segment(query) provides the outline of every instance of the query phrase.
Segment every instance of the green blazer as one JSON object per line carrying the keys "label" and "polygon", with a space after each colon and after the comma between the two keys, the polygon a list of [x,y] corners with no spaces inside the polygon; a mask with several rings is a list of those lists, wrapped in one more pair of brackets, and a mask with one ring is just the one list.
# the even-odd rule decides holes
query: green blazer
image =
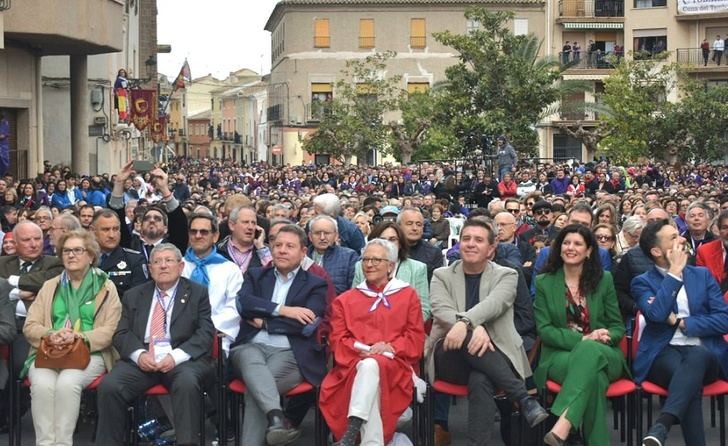
{"label": "green blazer", "polygon": [[[430,317],[431,311],[431,307],[429,295],[429,288],[427,272],[427,268],[425,264],[419,261],[407,258],[405,261],[397,263],[396,278],[410,284],[416,291],[420,299],[423,316],[423,320],[427,321]],[[360,284],[364,279],[361,261],[357,261],[355,265],[354,280],[353,278],[352,289]]]}
{"label": "green blazer", "polygon": [[[536,297],[534,305],[534,311],[538,332],[541,342],[541,352],[539,364],[534,374],[534,379],[539,389],[543,388],[553,359],[553,353],[561,351],[571,351],[582,339],[583,335],[568,328],[566,315],[565,300],[566,289],[563,268],[552,274],[539,274],[536,279]],[[611,339],[611,347],[620,352],[620,342],[625,333],[625,326],[620,313],[612,277],[610,272],[605,271],[596,289],[587,296],[587,304],[589,311],[590,328],[593,329],[608,328]],[[629,371],[623,357],[623,374],[629,376]]]}

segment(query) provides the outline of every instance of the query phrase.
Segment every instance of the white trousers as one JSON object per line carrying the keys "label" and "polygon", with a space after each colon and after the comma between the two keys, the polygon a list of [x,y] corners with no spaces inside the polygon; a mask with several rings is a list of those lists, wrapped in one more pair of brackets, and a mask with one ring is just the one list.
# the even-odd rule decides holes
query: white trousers
{"label": "white trousers", "polygon": [[352,388],[348,416],[350,417],[354,416],[364,420],[360,431],[361,439],[361,446],[384,446],[383,428],[380,410],[380,385],[379,366],[375,359],[371,358],[365,358],[358,363],[356,367],[357,371]]}
{"label": "white trousers", "polygon": [[91,355],[90,362],[86,369],[82,370],[74,369],[66,369],[60,370],[41,368],[36,368],[34,364],[30,367],[28,376],[30,380],[31,408],[37,446],[71,446],[73,442],[73,435],[79,414],[81,394],[84,388],[92,382],[105,371],[104,359],[99,355]]}

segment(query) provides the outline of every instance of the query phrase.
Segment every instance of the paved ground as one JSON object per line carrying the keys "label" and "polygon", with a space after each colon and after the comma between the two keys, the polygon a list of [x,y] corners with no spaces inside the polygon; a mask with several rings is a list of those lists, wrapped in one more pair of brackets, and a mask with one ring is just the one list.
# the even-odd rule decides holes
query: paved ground
{"label": "paved ground", "polygon": [[[451,409],[451,431],[453,439],[452,446],[462,446],[466,445],[465,436],[465,422],[467,415],[467,403],[463,400],[459,400]],[[704,414],[706,427],[707,446],[719,446],[719,428],[709,428],[710,416],[710,405],[708,399],[704,399]],[[314,446],[313,427],[313,416],[311,412],[304,423],[302,436],[296,441],[295,446]],[[32,420],[29,413],[22,420],[22,446],[29,446],[34,444]],[[76,435],[74,444],[78,446],[92,445],[91,438],[92,426],[88,424],[83,426]],[[679,425],[670,432],[669,443],[673,445],[683,444]],[[620,444],[618,431],[611,431],[611,444]],[[495,438],[487,444],[494,446],[503,446],[499,438]],[[7,444],[8,435],[0,435],[0,445]],[[209,427],[208,429],[209,436],[213,432]],[[611,411],[610,413],[610,429],[611,427]],[[212,439],[208,439],[208,446]],[[497,428],[495,434],[497,437]]]}

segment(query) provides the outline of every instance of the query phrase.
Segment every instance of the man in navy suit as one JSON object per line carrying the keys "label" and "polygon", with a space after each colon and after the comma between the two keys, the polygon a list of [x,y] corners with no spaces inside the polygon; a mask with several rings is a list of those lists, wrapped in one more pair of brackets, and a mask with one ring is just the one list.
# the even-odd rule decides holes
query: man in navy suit
{"label": "man in navy suit", "polygon": [[280,228],[272,244],[273,267],[252,268],[245,274],[243,286],[238,294],[238,310],[243,320],[238,337],[233,345],[230,356],[235,372],[246,384],[243,444],[257,446],[265,444],[272,446],[292,443],[300,433],[285,420],[280,401],[281,397],[304,380],[318,386],[326,373],[325,352],[316,340],[316,330],[325,312],[327,287],[326,281],[304,270],[300,265],[306,255],[306,234],[298,225],[288,224]]}
{"label": "man in navy suit", "polygon": [[202,390],[213,376],[214,369],[210,354],[215,329],[211,317],[211,309],[207,288],[181,277],[185,264],[178,248],[169,243],[161,243],[153,248],[150,255],[150,272],[153,280],[128,290],[122,300],[122,314],[112,343],[122,357],[101,383],[98,390],[99,423],[96,445],[124,445],[126,408],[151,386],[162,384],[169,390],[174,408],[173,417],[177,445],[190,445],[199,443],[199,427],[202,408],[200,402]]}
{"label": "man in navy suit", "polygon": [[640,248],[654,261],[655,267],[632,280],[632,293],[646,321],[633,367],[637,382],[648,380],[669,390],[660,415],[641,442],[647,446],[664,446],[671,425],[680,422],[685,444],[701,446],[705,444],[702,414],[702,387],[713,382],[728,372],[728,346],[722,336],[728,332],[728,308],[717,283],[706,268],[689,266],[685,242],[671,221],[662,220],[649,223],[643,230],[640,239]]}

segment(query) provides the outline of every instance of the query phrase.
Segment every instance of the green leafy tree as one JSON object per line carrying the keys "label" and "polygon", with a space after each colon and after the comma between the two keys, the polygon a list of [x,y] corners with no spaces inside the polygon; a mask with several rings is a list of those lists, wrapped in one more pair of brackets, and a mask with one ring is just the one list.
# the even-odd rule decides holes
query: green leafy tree
{"label": "green leafy tree", "polygon": [[674,106],[667,101],[667,95],[676,85],[676,65],[664,63],[665,56],[657,57],[647,60],[631,60],[623,59],[616,67],[615,72],[606,79],[602,102],[607,112],[599,115],[603,129],[608,133],[602,141],[602,150],[614,161],[624,163],[642,158],[657,158],[664,159],[668,154],[668,142],[671,131],[669,127]]}
{"label": "green leafy tree", "polygon": [[483,136],[507,135],[517,151],[531,154],[536,153],[538,142],[535,126],[543,117],[543,112],[561,98],[559,79],[563,68],[557,58],[543,58],[538,56],[541,43],[534,35],[515,36],[507,25],[513,17],[513,13],[500,11],[492,12],[480,7],[467,9],[465,15],[467,19],[477,21],[480,26],[466,34],[455,34],[449,31],[434,33],[436,40],[455,49],[459,55],[459,62],[446,70],[445,98],[435,110],[435,121],[447,127],[464,149]]}
{"label": "green leafy tree", "polygon": [[322,116],[318,130],[303,143],[303,149],[310,153],[324,153],[332,156],[347,165],[351,163],[352,157],[356,156],[360,164],[365,163],[368,151],[375,148],[384,153],[391,151],[390,142],[390,127],[382,121],[383,114],[396,110],[401,90],[398,86],[401,76],[395,76],[387,78],[383,76],[387,60],[395,56],[395,52],[375,53],[367,58],[347,61],[345,68],[341,72],[341,78],[335,83],[334,99],[323,104],[319,104],[322,108]]}
{"label": "green leafy tree", "polygon": [[673,142],[670,146],[670,155],[681,161],[692,160],[698,162],[704,162],[717,161],[725,159],[728,146],[728,131],[725,124],[728,120],[728,85],[719,85],[709,87],[702,81],[684,76],[681,83],[681,99],[675,106],[671,118],[674,133],[671,138]]}

